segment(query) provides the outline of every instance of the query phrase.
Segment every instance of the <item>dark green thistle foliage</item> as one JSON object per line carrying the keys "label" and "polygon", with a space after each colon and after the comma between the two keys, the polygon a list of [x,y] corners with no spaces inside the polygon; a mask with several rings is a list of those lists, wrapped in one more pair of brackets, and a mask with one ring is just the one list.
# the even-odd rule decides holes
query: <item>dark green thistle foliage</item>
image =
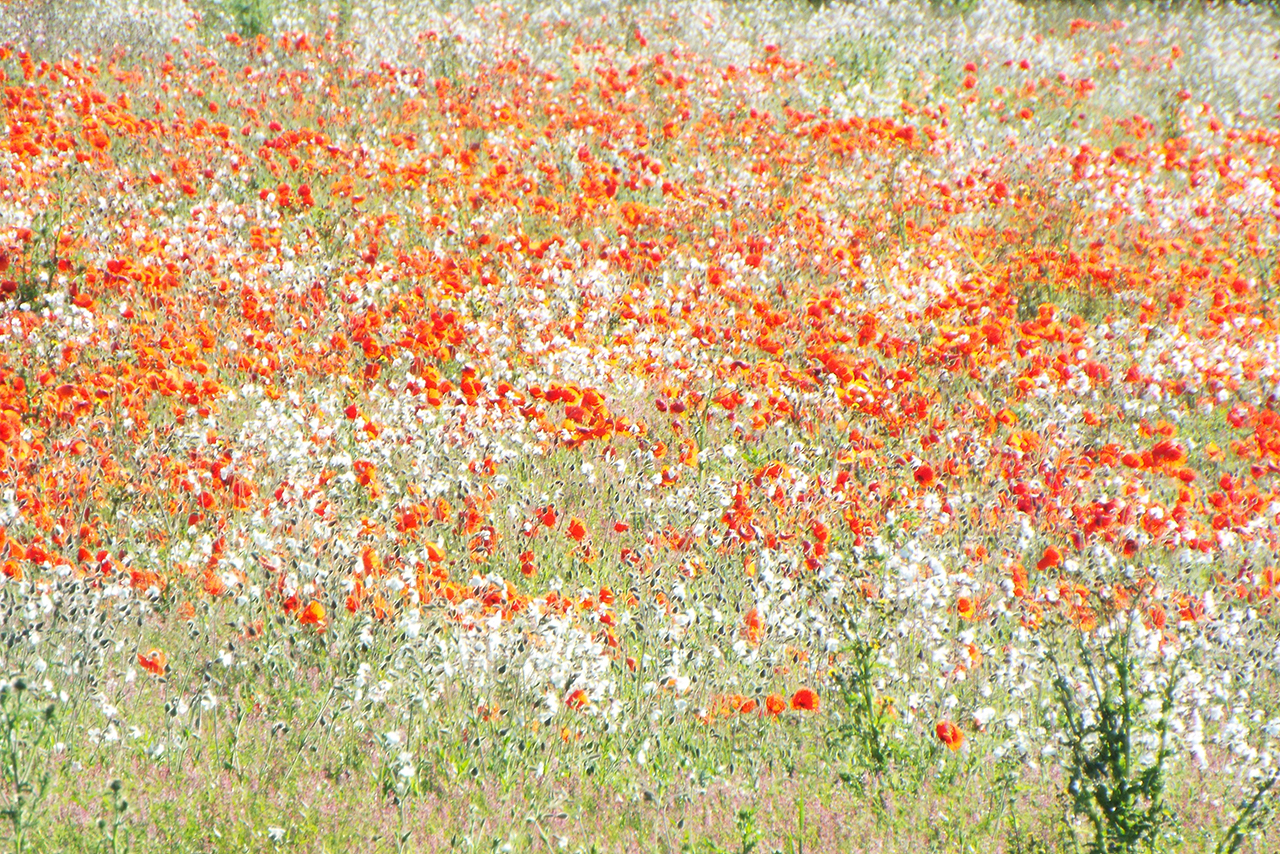
{"label": "dark green thistle foliage", "polygon": [[51,780],[48,756],[56,713],[54,703],[41,703],[34,698],[25,680],[19,677],[10,684],[0,686],[0,815],[11,830],[12,850],[17,854],[29,850],[30,833],[39,823],[43,805]]}

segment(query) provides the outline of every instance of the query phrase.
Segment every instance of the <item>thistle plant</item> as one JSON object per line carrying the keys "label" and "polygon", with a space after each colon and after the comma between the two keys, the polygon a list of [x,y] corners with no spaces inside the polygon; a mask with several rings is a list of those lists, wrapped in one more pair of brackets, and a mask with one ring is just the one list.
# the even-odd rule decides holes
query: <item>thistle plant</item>
{"label": "thistle plant", "polygon": [[[1128,613],[1121,611],[1106,632],[1090,633],[1080,631],[1074,640],[1079,656],[1074,677],[1053,652],[1048,653],[1054,670],[1053,683],[1067,753],[1068,791],[1073,811],[1090,822],[1094,834],[1089,849],[1094,854],[1123,854],[1153,847],[1171,816],[1164,801],[1166,762],[1173,752],[1169,736],[1183,659],[1179,652],[1172,659],[1140,662],[1134,650],[1135,624]],[[1142,674],[1163,663],[1156,680],[1142,680]]]}
{"label": "thistle plant", "polygon": [[29,850],[31,836],[38,824],[42,806],[49,788],[51,775],[47,760],[48,740],[52,732],[56,709],[53,703],[42,705],[34,698],[25,680],[19,677],[11,683],[0,686],[0,799],[0,813],[11,828],[12,850],[17,854]]}
{"label": "thistle plant", "polygon": [[1248,835],[1262,828],[1275,810],[1274,797],[1269,797],[1272,791],[1280,781],[1280,772],[1276,772],[1265,778],[1247,795],[1237,804],[1236,819],[1223,835],[1215,850],[1215,854],[1234,854],[1242,849]]}
{"label": "thistle plant", "polygon": [[109,783],[108,792],[110,818],[99,818],[97,827],[102,836],[102,850],[111,854],[120,854],[129,850],[127,835],[123,832],[127,824],[126,819],[129,803],[122,793],[124,786],[120,779],[114,779]]}
{"label": "thistle plant", "polygon": [[831,673],[838,692],[840,715],[828,732],[828,742],[835,750],[848,756],[853,761],[853,770],[840,773],[842,781],[856,785],[864,773],[877,776],[889,771],[897,752],[889,731],[894,713],[892,699],[877,694],[876,687],[880,643],[877,638],[867,637],[865,629],[860,629],[854,624],[851,610],[846,603],[844,660]]}

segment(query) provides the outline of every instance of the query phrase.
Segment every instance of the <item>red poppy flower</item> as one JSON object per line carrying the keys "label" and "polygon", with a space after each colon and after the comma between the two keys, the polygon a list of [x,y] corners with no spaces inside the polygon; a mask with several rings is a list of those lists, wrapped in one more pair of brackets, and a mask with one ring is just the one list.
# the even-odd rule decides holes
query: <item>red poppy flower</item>
{"label": "red poppy flower", "polygon": [[801,688],[794,693],[791,699],[791,709],[807,711],[817,711],[819,706],[819,698],[816,692],[811,689],[807,688]]}
{"label": "red poppy flower", "polygon": [[1062,561],[1062,556],[1059,550],[1050,545],[1045,551],[1041,559],[1037,564],[1037,569],[1042,571],[1060,565]]}
{"label": "red poppy flower", "polygon": [[949,721],[941,721],[936,726],[936,734],[940,741],[953,751],[958,751],[964,743],[964,734],[956,725]]}

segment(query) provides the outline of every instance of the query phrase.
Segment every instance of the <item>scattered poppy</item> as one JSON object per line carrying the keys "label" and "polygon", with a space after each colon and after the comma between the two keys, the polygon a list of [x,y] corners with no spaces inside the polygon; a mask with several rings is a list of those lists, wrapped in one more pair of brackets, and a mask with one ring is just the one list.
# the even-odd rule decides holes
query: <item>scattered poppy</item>
{"label": "scattered poppy", "polygon": [[965,737],[963,733],[956,725],[949,721],[943,720],[936,725],[936,734],[939,740],[952,751],[958,751],[964,743]]}
{"label": "scattered poppy", "polygon": [[313,625],[322,630],[327,624],[326,610],[322,604],[313,600],[300,611],[298,618],[299,622],[304,625]]}
{"label": "scattered poppy", "polygon": [[1048,546],[1045,550],[1042,557],[1037,564],[1037,569],[1041,571],[1059,566],[1062,561],[1062,556],[1060,551],[1052,546]]}
{"label": "scattered poppy", "polygon": [[168,660],[166,653],[152,647],[146,654],[139,653],[137,659],[138,663],[144,670],[157,676],[163,676],[167,672]]}
{"label": "scattered poppy", "polygon": [[800,688],[793,694],[790,705],[792,709],[807,711],[817,711],[819,706],[819,698],[816,692],[809,688]]}

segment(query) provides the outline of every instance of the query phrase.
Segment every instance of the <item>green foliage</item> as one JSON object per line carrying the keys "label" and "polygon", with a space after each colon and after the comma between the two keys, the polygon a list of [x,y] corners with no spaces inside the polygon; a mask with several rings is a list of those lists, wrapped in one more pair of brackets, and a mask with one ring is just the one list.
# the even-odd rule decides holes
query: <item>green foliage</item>
{"label": "green foliage", "polygon": [[[1133,651],[1133,622],[1126,619],[1123,627],[1103,639],[1081,631],[1076,640],[1085,679],[1085,691],[1076,689],[1055,656],[1049,655],[1055,671],[1054,687],[1067,747],[1068,792],[1074,813],[1087,819],[1093,827],[1092,854],[1118,854],[1153,848],[1171,816],[1165,804],[1166,761],[1172,752],[1168,737],[1182,660],[1180,655],[1171,662],[1163,689],[1144,689],[1139,685],[1141,666]],[[1158,744],[1144,762],[1139,738],[1152,731]],[[1159,711],[1154,721],[1144,725],[1144,706],[1148,700],[1159,700]]]}
{"label": "green foliage", "polygon": [[740,835],[740,844],[736,854],[752,854],[757,850],[760,839],[760,835],[755,825],[755,811],[748,808],[738,809],[735,818],[735,827]]}
{"label": "green foliage", "polygon": [[1274,798],[1267,798],[1270,792],[1280,780],[1280,772],[1273,774],[1262,783],[1256,787],[1252,794],[1244,798],[1237,807],[1237,819],[1227,830],[1219,844],[1215,850],[1216,854],[1233,854],[1241,850],[1247,835],[1265,826],[1275,809]]}
{"label": "green foliage", "polygon": [[9,685],[0,686],[0,802],[0,814],[12,830],[12,850],[17,854],[29,849],[30,835],[37,825],[43,802],[50,786],[51,776],[48,758],[49,741],[56,712],[54,704],[40,704],[33,698],[25,680],[19,678]]}
{"label": "green foliage", "polygon": [[1052,850],[1046,842],[1023,831],[1015,829],[1011,834],[1008,842],[1010,854],[1048,854]]}
{"label": "green foliage", "polygon": [[[839,721],[827,735],[831,747],[851,757],[857,770],[881,775],[888,770],[895,754],[888,732],[892,704],[885,698],[876,696],[874,685],[878,644],[855,636],[848,644],[846,662],[832,674],[838,691],[841,715]],[[844,771],[841,776],[849,783],[856,775]]]}
{"label": "green foliage", "polygon": [[232,18],[236,30],[242,37],[251,38],[266,34],[271,24],[274,12],[274,8],[270,0],[230,0],[227,9]]}
{"label": "green foliage", "polygon": [[967,15],[974,11],[979,7],[981,0],[930,0],[931,7],[938,13],[949,15],[953,14],[962,16]]}
{"label": "green foliage", "polygon": [[29,310],[38,311],[43,298],[50,288],[49,282],[57,274],[59,267],[58,247],[67,221],[67,205],[65,192],[60,190],[57,205],[51,205],[32,220],[30,237],[17,261],[11,298],[15,306],[27,306]]}
{"label": "green foliage", "polygon": [[881,633],[874,627],[883,622],[883,616],[872,610],[874,623],[859,625],[851,606],[846,602],[843,609],[842,622],[845,639],[842,659],[831,675],[837,691],[833,724],[827,732],[827,741],[834,754],[845,758],[849,766],[838,774],[846,784],[860,786],[865,774],[879,777],[892,770],[897,761],[903,759],[901,746],[893,738],[890,732],[895,712],[892,698],[879,694],[876,683],[882,680],[880,657]]}
{"label": "green foliage", "polygon": [[110,782],[108,794],[110,821],[106,818],[99,818],[97,826],[102,836],[102,852],[113,854],[120,854],[129,850],[126,834],[122,833],[128,825],[125,818],[130,803],[122,796],[123,784],[121,780],[115,779]]}
{"label": "green foliage", "polygon": [[852,35],[839,37],[831,46],[831,59],[842,74],[852,82],[863,82],[875,89],[885,80],[888,70],[892,67],[893,55],[891,48],[870,37]]}
{"label": "green foliage", "polygon": [[[957,14],[966,15],[974,11],[979,7],[981,0],[929,0],[930,7],[937,13],[945,15]],[[807,5],[815,9],[822,8],[833,4],[834,0],[806,0]]]}
{"label": "green foliage", "polygon": [[[709,840],[705,840],[699,848],[712,854],[755,854],[759,849],[761,835],[755,825],[755,810],[750,808],[741,808],[735,813],[734,820],[735,829],[740,838],[737,846],[731,849],[717,844]],[[690,852],[698,850],[687,839],[680,850]]]}
{"label": "green foliage", "polygon": [[212,34],[220,34],[226,31],[233,31],[246,39],[253,39],[260,35],[269,35],[272,22],[278,8],[278,0],[205,0],[200,5],[206,31]]}

